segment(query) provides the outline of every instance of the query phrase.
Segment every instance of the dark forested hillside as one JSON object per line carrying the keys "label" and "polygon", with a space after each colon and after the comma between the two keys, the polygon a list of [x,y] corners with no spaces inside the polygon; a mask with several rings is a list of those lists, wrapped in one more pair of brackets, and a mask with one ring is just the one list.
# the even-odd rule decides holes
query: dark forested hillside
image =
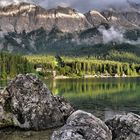
{"label": "dark forested hillside", "polygon": [[118,41],[120,40],[111,40],[107,43],[104,43],[102,39],[101,34],[98,30],[97,28],[87,29],[89,30],[79,32],[71,33],[64,33],[59,30],[60,29],[54,28],[49,32],[46,31],[42,28],[39,29],[28,33],[27,34],[24,30],[22,33],[10,33],[4,37],[4,45],[5,45],[2,50],[5,51],[17,53],[22,54],[51,54],[56,55],[77,56],[90,56],[95,57],[98,59],[105,59],[121,61],[126,62],[133,62],[140,63],[140,43],[139,39],[140,35],[140,30],[130,30],[124,33],[124,41],[120,42]]}

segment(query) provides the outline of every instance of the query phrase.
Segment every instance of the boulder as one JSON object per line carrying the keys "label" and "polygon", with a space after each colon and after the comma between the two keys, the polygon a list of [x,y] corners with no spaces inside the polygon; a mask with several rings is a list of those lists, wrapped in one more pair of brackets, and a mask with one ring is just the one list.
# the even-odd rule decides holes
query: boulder
{"label": "boulder", "polygon": [[126,115],[117,115],[115,116],[111,119],[106,121],[106,125],[110,128],[111,131],[112,129],[113,140],[140,140],[140,116],[132,113],[130,113]]}
{"label": "boulder", "polygon": [[106,126],[104,122],[102,122],[102,121],[91,114],[80,110],[79,110],[75,112],[67,119],[67,120],[66,124],[61,128],[57,131],[54,132],[52,136],[51,140],[112,140],[112,136],[111,132],[107,126]]}
{"label": "boulder", "polygon": [[[40,130],[61,126],[65,123],[66,119],[71,115],[74,110],[72,106],[66,101],[62,98],[60,97],[54,96],[44,83],[35,75],[31,74],[27,74],[25,75],[19,75],[12,81],[9,84],[0,95],[0,122],[1,126],[7,126],[11,125],[19,127],[25,129]],[[7,123],[5,125],[5,122],[9,122]]]}

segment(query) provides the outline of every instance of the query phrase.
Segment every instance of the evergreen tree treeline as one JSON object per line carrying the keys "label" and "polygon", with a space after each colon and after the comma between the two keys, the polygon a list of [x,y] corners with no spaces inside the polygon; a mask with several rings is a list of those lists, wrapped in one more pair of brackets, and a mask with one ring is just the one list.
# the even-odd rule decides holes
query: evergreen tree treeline
{"label": "evergreen tree treeline", "polygon": [[19,55],[12,54],[0,52],[0,79],[4,79],[11,78],[15,77],[16,75],[21,73],[23,74],[27,73],[31,73],[33,71],[33,67],[31,63],[29,63],[27,59]]}
{"label": "evergreen tree treeline", "polygon": [[41,64],[44,69],[44,74],[48,69],[51,70],[56,70],[58,76],[59,75],[69,76],[72,77],[77,76],[79,77],[87,75],[107,76],[140,76],[140,65],[139,63],[123,62],[107,60],[97,60],[96,58],[92,57],[71,57],[61,56],[63,57],[58,56],[54,57],[55,56],[43,55],[35,55],[31,56],[25,56],[29,62],[33,63],[34,65]]}

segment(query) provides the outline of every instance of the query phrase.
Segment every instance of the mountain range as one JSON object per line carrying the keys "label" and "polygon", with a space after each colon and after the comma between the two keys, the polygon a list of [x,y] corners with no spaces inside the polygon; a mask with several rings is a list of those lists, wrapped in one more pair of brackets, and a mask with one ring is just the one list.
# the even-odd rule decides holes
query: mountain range
{"label": "mountain range", "polygon": [[27,54],[52,53],[56,54],[77,55],[92,55],[96,52],[101,52],[102,50],[101,46],[111,46],[111,49],[108,50],[112,52],[112,46],[127,44],[128,46],[132,46],[139,47],[140,41],[140,5],[136,5],[135,3],[129,3],[130,7],[127,9],[121,9],[110,8],[99,11],[95,10],[91,10],[84,14],[72,8],[68,7],[63,7],[59,6],[55,8],[47,10],[37,5],[28,3],[19,3],[17,4],[13,4],[6,6],[0,8],[0,50],[14,53]]}

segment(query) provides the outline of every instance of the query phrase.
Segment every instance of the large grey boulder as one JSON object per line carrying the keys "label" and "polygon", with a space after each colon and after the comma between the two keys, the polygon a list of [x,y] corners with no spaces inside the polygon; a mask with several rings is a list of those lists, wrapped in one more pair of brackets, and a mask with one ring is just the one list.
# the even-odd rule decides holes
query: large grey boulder
{"label": "large grey boulder", "polygon": [[67,119],[66,125],[65,125],[57,131],[54,132],[52,136],[52,140],[112,140],[112,136],[111,132],[107,126],[106,126],[104,122],[102,122],[102,121],[91,114],[80,110],[79,110],[75,112]]}
{"label": "large grey boulder", "polygon": [[72,106],[62,98],[54,96],[44,83],[36,76],[32,74],[28,74],[24,75],[18,75],[8,86],[1,94],[0,97],[0,122],[1,126],[7,126],[11,125],[26,129],[40,130],[60,126],[64,124],[66,120],[69,116],[74,110]]}
{"label": "large grey boulder", "polygon": [[111,119],[106,121],[106,123],[110,129],[111,131],[112,129],[113,140],[140,140],[140,116],[132,113],[130,113],[126,115],[117,115],[115,116]]}

